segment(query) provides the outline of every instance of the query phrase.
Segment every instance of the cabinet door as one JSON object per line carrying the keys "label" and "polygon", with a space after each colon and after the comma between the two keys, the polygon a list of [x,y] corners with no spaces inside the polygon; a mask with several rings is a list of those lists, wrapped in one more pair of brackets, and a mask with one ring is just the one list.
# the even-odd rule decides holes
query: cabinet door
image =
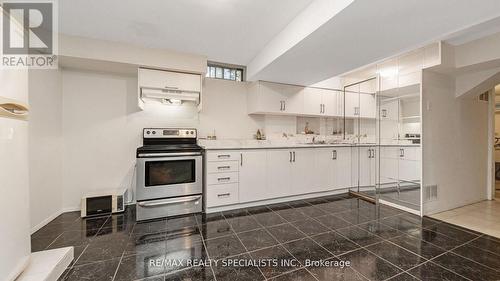
{"label": "cabinet door", "polygon": [[323,111],[323,115],[330,116],[340,116],[338,113],[338,107],[337,103],[338,95],[337,91],[326,90],[322,90],[322,97]]}
{"label": "cabinet door", "polygon": [[239,182],[239,197],[241,203],[267,199],[271,196],[267,187],[267,154],[265,150],[259,150],[257,151],[243,151],[240,153]]}
{"label": "cabinet door", "polygon": [[317,179],[317,191],[324,191],[331,190],[335,189],[336,179],[336,172],[335,165],[336,167],[336,162],[334,158],[334,149],[326,148],[324,149],[316,149],[315,154],[315,163],[314,172],[313,176]]}
{"label": "cabinet door", "polygon": [[280,84],[263,82],[258,82],[260,83],[259,88],[259,98],[257,102],[258,106],[257,107],[262,109],[262,111],[267,112],[274,113],[272,112],[278,113],[283,112],[283,103],[286,99],[286,96],[283,94],[284,90],[284,85]]}
{"label": "cabinet door", "polygon": [[304,111],[304,88],[306,87],[287,85],[283,85],[283,90],[282,94],[284,97],[284,110],[282,110],[286,113],[297,113],[302,114]]}
{"label": "cabinet door", "polygon": [[351,163],[352,159],[351,154],[351,147],[336,147],[337,153],[337,158],[335,162],[334,172],[336,176],[335,188],[347,188],[353,186],[351,179]]}
{"label": "cabinet door", "polygon": [[371,177],[372,161],[370,149],[372,149],[368,147],[360,147],[359,150],[359,185],[363,187],[372,185]]}
{"label": "cabinet door", "polygon": [[286,196],[290,194],[291,174],[291,155],[289,150],[268,150],[267,155],[267,165],[268,169],[267,180],[267,192],[266,192],[269,196],[269,198],[273,198],[277,197]]}
{"label": "cabinet door", "polygon": [[335,91],[336,93],[336,108],[338,116],[343,116],[344,114],[344,95],[342,91]]}
{"label": "cabinet door", "polygon": [[398,169],[399,147],[381,147],[380,164],[380,184],[393,184],[397,182],[398,178]]}
{"label": "cabinet door", "polygon": [[361,94],[360,97],[360,116],[364,118],[375,118],[376,116],[376,100],[374,95],[368,94]]}
{"label": "cabinet door", "polygon": [[305,88],[304,91],[304,113],[310,115],[321,115],[322,113],[322,93],[321,89],[311,88]]}
{"label": "cabinet door", "polygon": [[350,92],[346,92],[345,97],[345,116],[348,117],[358,117],[359,115],[359,109],[360,103],[359,98],[360,94]]}
{"label": "cabinet door", "polygon": [[293,151],[295,154],[292,161],[291,178],[292,181],[291,186],[292,190],[292,194],[304,194],[313,192],[317,191],[317,186],[314,168],[315,168],[315,154],[314,149],[297,149]]}

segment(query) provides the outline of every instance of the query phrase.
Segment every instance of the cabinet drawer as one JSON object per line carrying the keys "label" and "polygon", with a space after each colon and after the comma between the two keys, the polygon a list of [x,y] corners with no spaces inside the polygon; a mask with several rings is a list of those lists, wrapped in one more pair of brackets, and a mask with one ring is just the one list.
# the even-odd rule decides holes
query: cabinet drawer
{"label": "cabinet drawer", "polygon": [[207,155],[207,161],[211,162],[220,161],[236,161],[240,159],[240,153],[236,152],[230,152],[220,151],[218,152],[208,152]]}
{"label": "cabinet drawer", "polygon": [[239,203],[238,183],[233,183],[231,184],[226,184],[214,185],[208,186],[207,191],[207,207],[212,207],[226,205],[235,204]]}
{"label": "cabinet drawer", "polygon": [[207,185],[219,184],[236,183],[238,182],[239,177],[238,172],[232,172],[228,173],[220,173],[208,174],[207,177]]}
{"label": "cabinet drawer", "polygon": [[214,173],[219,173],[238,172],[239,168],[239,161],[223,161],[219,162],[211,162],[207,163],[207,173],[211,174]]}

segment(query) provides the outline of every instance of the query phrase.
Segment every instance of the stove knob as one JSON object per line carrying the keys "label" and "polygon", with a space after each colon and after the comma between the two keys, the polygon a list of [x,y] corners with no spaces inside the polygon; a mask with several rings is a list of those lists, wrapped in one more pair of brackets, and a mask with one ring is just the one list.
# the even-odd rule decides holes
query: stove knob
{"label": "stove knob", "polygon": [[152,133],[150,131],[146,131],[146,135],[147,133],[148,135]]}
{"label": "stove knob", "polygon": [[190,135],[191,133],[193,136],[194,132],[195,131],[190,131]]}
{"label": "stove knob", "polygon": [[153,131],[152,134],[155,135],[156,133],[156,131]]}

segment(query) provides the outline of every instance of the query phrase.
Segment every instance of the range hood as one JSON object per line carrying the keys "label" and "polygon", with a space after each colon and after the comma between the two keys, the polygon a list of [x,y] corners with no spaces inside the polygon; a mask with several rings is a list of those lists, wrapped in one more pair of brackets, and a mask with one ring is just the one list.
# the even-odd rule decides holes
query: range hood
{"label": "range hood", "polygon": [[192,102],[199,106],[200,98],[200,92],[189,91],[185,91],[173,89],[144,88],[141,88],[141,100],[144,102],[157,102],[165,104],[172,104],[179,105],[185,102]]}
{"label": "range hood", "polygon": [[185,104],[191,106],[197,106],[200,111],[201,105],[202,79],[200,74],[184,73],[180,72],[160,70],[144,68],[138,68],[138,89],[139,107],[143,109],[144,103],[158,103],[168,105],[180,105]]}

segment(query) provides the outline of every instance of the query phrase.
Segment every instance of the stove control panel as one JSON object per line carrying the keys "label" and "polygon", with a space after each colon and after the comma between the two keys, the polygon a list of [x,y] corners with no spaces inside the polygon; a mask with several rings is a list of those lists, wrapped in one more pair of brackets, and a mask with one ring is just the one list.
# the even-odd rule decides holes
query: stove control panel
{"label": "stove control panel", "polygon": [[196,138],[197,136],[197,130],[195,129],[185,129],[157,128],[146,128],[143,132],[143,137],[146,138]]}

